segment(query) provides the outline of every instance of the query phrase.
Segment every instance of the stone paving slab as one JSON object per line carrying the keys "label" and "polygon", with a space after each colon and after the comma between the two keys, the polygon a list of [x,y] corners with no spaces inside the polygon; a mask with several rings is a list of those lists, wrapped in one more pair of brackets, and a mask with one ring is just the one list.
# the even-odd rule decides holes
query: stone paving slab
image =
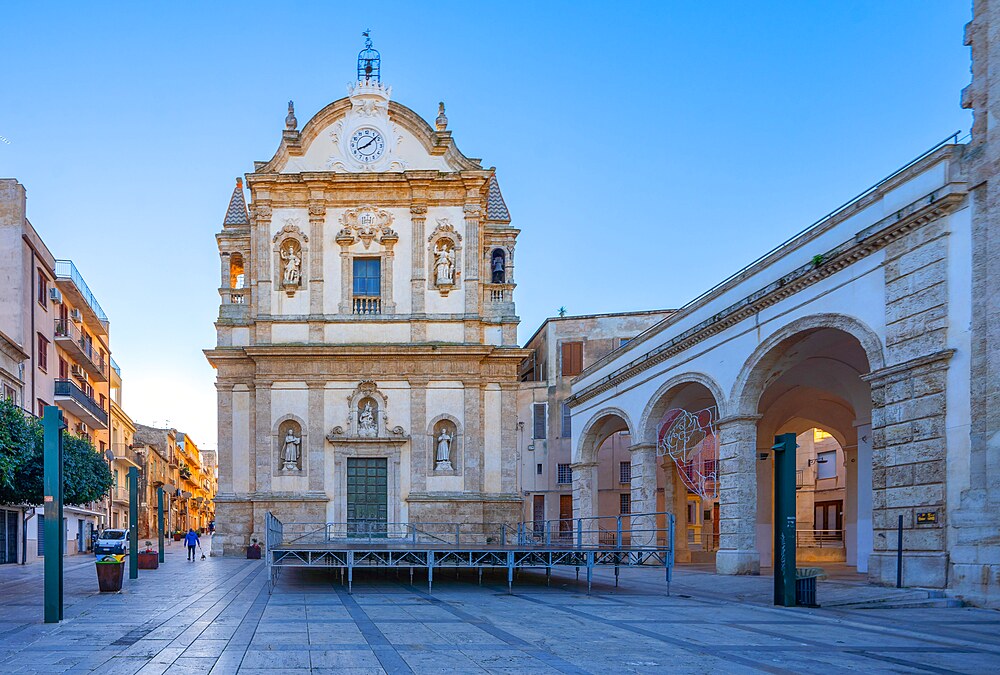
{"label": "stone paving slab", "polygon": [[432,596],[419,572],[411,586],[408,572],[357,571],[352,595],[341,585],[339,574],[318,570],[284,570],[273,593],[269,595],[261,562],[219,557],[188,563],[179,547],[158,570],[144,571],[119,594],[98,594],[93,561],[67,560],[65,621],[58,625],[41,624],[41,565],[0,566],[0,673],[246,674],[477,673],[1000,673],[1000,612],[969,608],[855,609],[851,603],[916,597],[919,592],[867,586],[842,575],[819,584],[820,609],[770,607],[770,577],[720,577],[698,568],[678,568],[668,597],[660,570],[623,570],[616,589],[613,573],[599,569],[591,596],[572,573],[558,572],[547,587],[543,575],[522,573],[508,596],[504,573],[487,573],[480,587],[474,573],[439,575]]}

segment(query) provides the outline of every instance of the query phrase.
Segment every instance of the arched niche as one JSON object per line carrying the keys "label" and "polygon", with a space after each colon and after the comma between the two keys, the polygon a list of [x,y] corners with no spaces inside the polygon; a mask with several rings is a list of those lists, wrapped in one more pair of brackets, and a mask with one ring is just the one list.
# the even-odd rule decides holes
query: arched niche
{"label": "arched niche", "polygon": [[[461,475],[464,463],[464,436],[460,422],[451,415],[442,414],[433,418],[427,427],[428,441],[428,476],[436,476]],[[444,439],[447,445],[447,462],[440,461],[445,457],[441,444]],[[446,435],[443,439],[442,432]]]}
{"label": "arched niche", "polygon": [[272,430],[273,459],[274,475],[303,475],[306,471],[306,460],[308,444],[307,431],[307,426],[302,418],[292,415],[285,415],[277,420]]}
{"label": "arched niche", "polygon": [[500,247],[496,247],[491,250],[489,262],[490,270],[490,279],[492,284],[500,284],[507,283],[507,255],[505,250]]}
{"label": "arched niche", "polygon": [[307,273],[308,237],[299,227],[297,218],[287,218],[283,226],[272,238],[274,280],[277,287],[285,291],[289,297],[294,296],[295,292],[306,289],[307,283]]}

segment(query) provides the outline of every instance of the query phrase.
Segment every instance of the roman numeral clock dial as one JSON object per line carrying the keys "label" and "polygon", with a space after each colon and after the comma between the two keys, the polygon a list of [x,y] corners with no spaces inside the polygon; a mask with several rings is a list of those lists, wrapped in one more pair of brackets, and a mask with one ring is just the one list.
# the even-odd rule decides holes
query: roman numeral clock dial
{"label": "roman numeral clock dial", "polygon": [[359,162],[366,164],[370,164],[375,162],[382,158],[385,150],[385,142],[381,132],[373,128],[367,127],[356,130],[350,138],[349,149],[352,156]]}

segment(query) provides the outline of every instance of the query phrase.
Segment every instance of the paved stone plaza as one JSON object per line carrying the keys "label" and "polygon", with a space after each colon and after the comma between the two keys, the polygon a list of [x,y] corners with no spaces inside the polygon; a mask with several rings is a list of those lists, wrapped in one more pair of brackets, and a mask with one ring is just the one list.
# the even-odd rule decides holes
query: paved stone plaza
{"label": "paved stone plaza", "polygon": [[[41,623],[41,565],[0,567],[0,672],[203,673],[313,673],[450,672],[532,673],[883,672],[988,673],[1000,670],[1000,612],[968,608],[905,606],[927,594],[859,585],[854,579],[820,582],[821,609],[777,609],[767,605],[770,578],[719,577],[700,570],[680,568],[668,598],[659,571],[625,570],[617,590],[609,573],[599,573],[592,596],[568,574],[556,575],[548,588],[542,575],[522,575],[508,596],[503,574],[486,575],[482,589],[468,571],[457,582],[452,574],[441,571],[429,596],[422,576],[411,587],[407,573],[359,573],[351,596],[333,573],[285,570],[273,595],[268,595],[262,562],[219,557],[187,563],[179,545],[173,545],[159,571],[145,571],[119,595],[97,594],[92,559],[67,559],[65,621],[58,626]],[[888,609],[859,609],[847,603],[887,604]]]}

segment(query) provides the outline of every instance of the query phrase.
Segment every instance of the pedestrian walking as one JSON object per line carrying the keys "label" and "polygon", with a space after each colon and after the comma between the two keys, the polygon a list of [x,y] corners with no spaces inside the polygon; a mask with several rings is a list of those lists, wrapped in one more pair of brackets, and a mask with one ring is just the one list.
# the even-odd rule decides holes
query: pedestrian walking
{"label": "pedestrian walking", "polygon": [[196,547],[200,546],[200,537],[194,529],[189,529],[189,532],[185,535],[184,540],[188,553],[188,561],[194,561],[196,553],[195,554]]}

